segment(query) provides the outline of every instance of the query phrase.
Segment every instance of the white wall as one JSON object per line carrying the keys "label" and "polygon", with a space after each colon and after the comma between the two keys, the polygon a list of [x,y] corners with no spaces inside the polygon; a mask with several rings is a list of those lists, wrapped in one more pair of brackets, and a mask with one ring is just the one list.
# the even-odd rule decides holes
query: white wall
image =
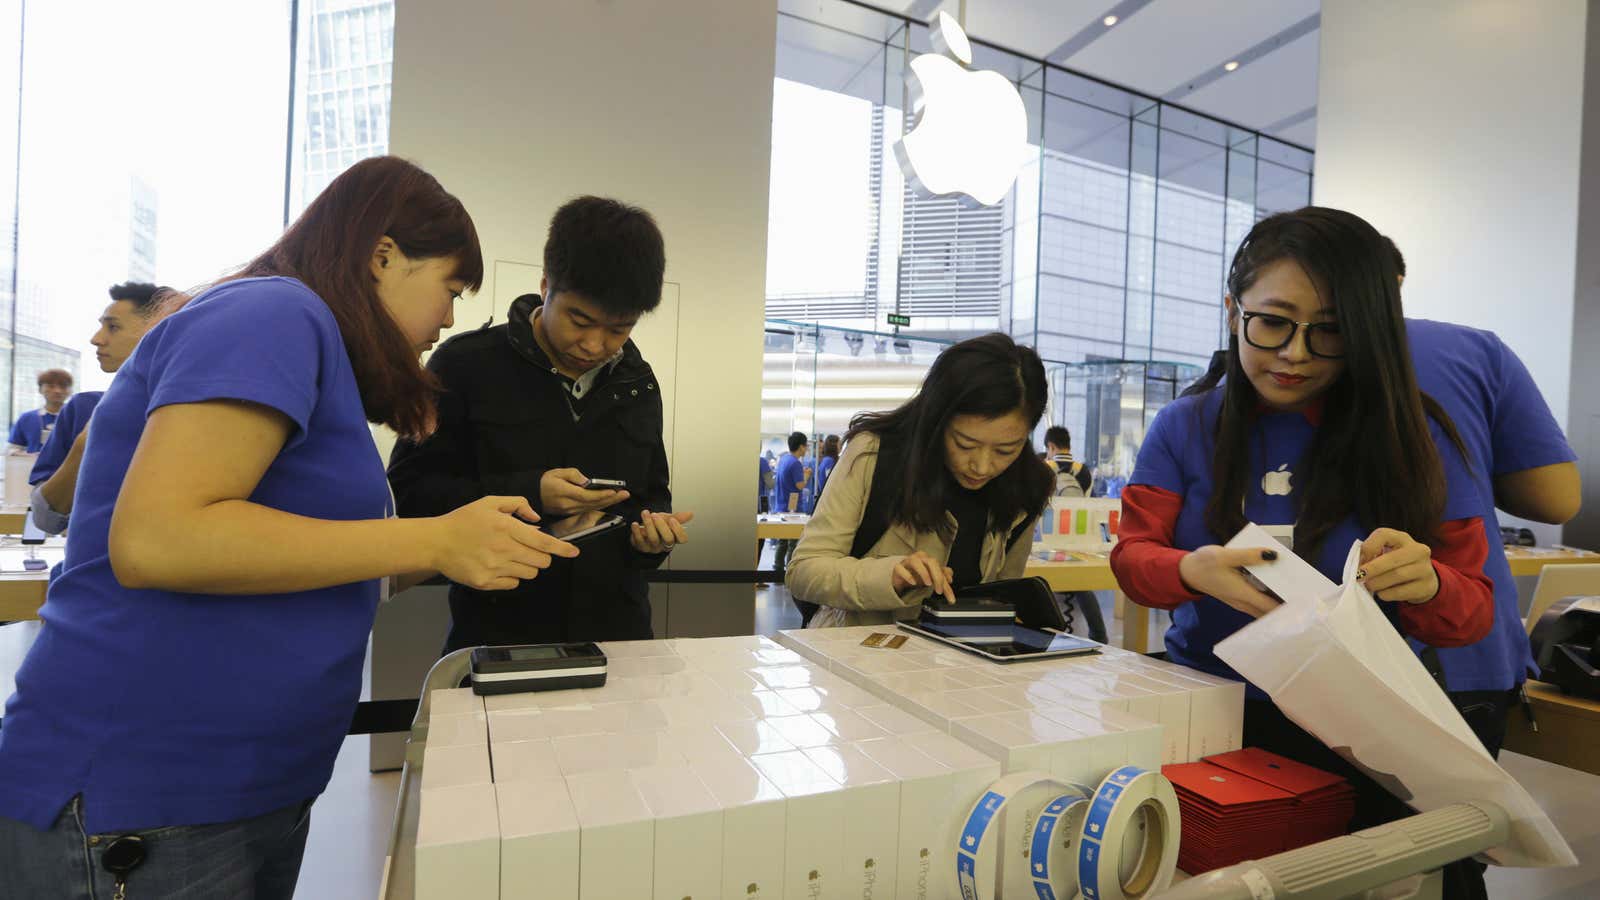
{"label": "white wall", "polygon": [[[641,351],[657,369],[665,393],[676,507],[696,511],[691,541],[672,556],[676,568],[752,568],[754,560],[754,458],[758,441],[776,0],[571,0],[518,4],[490,0],[410,0],[397,4],[391,136],[392,151],[422,164],[465,203],[479,228],[487,268],[484,290],[457,310],[457,329],[476,328],[493,312],[497,323],[539,262],[550,214],[566,199],[585,193],[613,196],[652,211],[665,234],[669,301],[636,332]],[[727,632],[751,630],[751,588],[741,590],[693,588],[695,603],[681,602],[666,629],[706,631],[705,614],[715,606]],[[667,590],[654,588],[660,632]]]}
{"label": "white wall", "polygon": [[1314,202],[1355,211],[1396,240],[1407,258],[1406,310],[1409,315],[1453,321],[1496,331],[1525,361],[1559,421],[1567,419],[1576,261],[1586,10],[1584,0],[1327,0],[1323,4]]}

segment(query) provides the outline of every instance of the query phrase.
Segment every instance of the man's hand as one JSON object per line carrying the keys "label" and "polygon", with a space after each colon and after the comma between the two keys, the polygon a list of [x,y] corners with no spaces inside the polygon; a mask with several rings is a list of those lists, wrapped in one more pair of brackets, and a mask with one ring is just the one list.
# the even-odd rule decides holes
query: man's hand
{"label": "man's hand", "polygon": [[670,552],[674,546],[688,541],[687,532],[683,526],[692,521],[695,513],[687,511],[668,513],[653,513],[645,509],[641,514],[641,523],[630,524],[632,548],[643,554],[657,555]]}
{"label": "man's hand", "polygon": [[544,510],[552,519],[589,511],[608,508],[627,499],[630,494],[625,490],[591,490],[582,486],[589,480],[582,472],[575,468],[547,469],[540,482],[541,503]]}

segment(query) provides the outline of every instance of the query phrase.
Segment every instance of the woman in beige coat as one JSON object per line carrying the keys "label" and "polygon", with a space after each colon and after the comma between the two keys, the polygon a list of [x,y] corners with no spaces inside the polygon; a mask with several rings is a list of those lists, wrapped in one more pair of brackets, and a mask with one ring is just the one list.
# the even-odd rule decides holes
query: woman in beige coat
{"label": "woman in beige coat", "polygon": [[[1031,531],[1051,492],[1054,475],[1032,450],[1031,434],[1042,416],[1047,394],[1044,368],[1036,352],[997,332],[948,347],[935,361],[917,394],[895,411],[859,414],[852,420],[844,452],[790,562],[785,582],[796,599],[821,606],[808,627],[876,624],[915,619],[923,602],[936,595],[951,601],[957,588],[1023,575],[1031,547]],[[876,521],[863,521],[869,510]]]}

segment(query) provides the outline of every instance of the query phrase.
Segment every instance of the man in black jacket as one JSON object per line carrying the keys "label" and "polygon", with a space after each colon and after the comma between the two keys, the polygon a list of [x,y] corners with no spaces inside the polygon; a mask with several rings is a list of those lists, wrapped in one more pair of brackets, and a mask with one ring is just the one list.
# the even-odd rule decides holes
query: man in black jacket
{"label": "man in black jacket", "polygon": [[[658,566],[675,545],[685,541],[690,512],[673,513],[663,433],[663,405],[659,383],[629,336],[638,319],[659,305],[665,265],[662,235],[648,212],[607,199],[583,196],[564,205],[552,219],[546,243],[541,295],[524,295],[512,303],[507,323],[454,337],[435,350],[427,366],[441,381],[437,431],[422,443],[399,441],[390,459],[389,475],[402,517],[435,516],[487,495],[524,496],[552,531],[604,511],[622,516],[630,525],[583,542],[577,559],[561,561],[511,592],[479,592],[457,584],[450,589],[452,624],[445,651],[478,645],[651,638],[651,613],[643,571]],[[625,481],[626,489],[597,490],[584,487],[590,477]]]}

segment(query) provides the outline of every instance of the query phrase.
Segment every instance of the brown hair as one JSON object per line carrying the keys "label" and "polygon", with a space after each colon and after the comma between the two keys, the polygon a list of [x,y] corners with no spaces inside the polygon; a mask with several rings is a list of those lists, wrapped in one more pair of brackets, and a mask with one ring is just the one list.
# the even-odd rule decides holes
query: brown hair
{"label": "brown hair", "polygon": [[405,255],[414,259],[453,258],[457,264],[454,275],[474,291],[482,284],[483,262],[476,229],[463,204],[420,167],[398,157],[384,156],[361,160],[332,181],[273,246],[228,279],[285,275],[301,280],[330,307],[344,340],[368,420],[389,426],[403,437],[421,439],[434,430],[437,382],[418,362],[417,353],[379,299],[369,265],[380,238],[390,237]]}
{"label": "brown hair", "polygon": [[73,377],[68,371],[58,368],[52,368],[40,372],[37,377],[37,385],[41,387],[47,384],[57,385],[71,388],[73,384]]}

